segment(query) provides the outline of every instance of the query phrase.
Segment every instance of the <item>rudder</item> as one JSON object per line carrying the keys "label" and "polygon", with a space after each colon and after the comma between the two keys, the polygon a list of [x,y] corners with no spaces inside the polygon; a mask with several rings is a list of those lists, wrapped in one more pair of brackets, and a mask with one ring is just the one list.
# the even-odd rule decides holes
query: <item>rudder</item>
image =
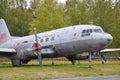
{"label": "rudder", "polygon": [[11,40],[11,37],[6,24],[4,20],[5,19],[0,19],[0,44],[1,44],[9,40],[10,38]]}

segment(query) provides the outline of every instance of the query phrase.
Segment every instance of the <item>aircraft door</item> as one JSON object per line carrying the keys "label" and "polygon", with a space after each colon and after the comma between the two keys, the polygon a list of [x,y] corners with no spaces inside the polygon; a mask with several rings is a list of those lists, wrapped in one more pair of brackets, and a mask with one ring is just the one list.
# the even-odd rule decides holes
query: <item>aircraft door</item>
{"label": "aircraft door", "polygon": [[52,34],[51,37],[51,43],[53,46],[54,48],[55,44],[55,34]]}
{"label": "aircraft door", "polygon": [[59,33],[55,34],[55,39],[53,43],[54,43],[55,48],[56,52],[61,54],[63,52],[62,49],[62,45],[61,47],[62,43],[62,33],[58,32]]}
{"label": "aircraft door", "polygon": [[79,41],[76,39],[79,39],[79,30],[76,29],[78,28],[73,28],[72,37],[72,38],[74,42],[73,44],[72,42],[72,46],[71,50],[76,53],[78,53],[79,49],[77,48],[80,47],[80,43],[76,41]]}

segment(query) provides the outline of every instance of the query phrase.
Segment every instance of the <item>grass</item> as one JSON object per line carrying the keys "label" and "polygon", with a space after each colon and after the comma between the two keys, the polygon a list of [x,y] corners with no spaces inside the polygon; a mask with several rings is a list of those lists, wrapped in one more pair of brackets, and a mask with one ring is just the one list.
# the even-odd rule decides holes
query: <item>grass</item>
{"label": "grass", "polygon": [[71,65],[72,64],[68,61],[55,61],[55,65],[51,65],[51,61],[43,61],[43,65],[44,64],[42,67],[38,66],[38,61],[34,60],[29,63],[30,64],[20,66],[18,67],[12,67],[11,63],[9,62],[0,62],[0,80],[36,80],[52,78],[70,77],[83,76],[89,76],[106,75],[116,75],[114,74],[120,75],[120,61],[110,61],[104,64],[100,64],[102,63],[99,61],[94,61],[93,64],[94,64],[92,68],[88,68],[88,61],[81,61],[81,64]]}

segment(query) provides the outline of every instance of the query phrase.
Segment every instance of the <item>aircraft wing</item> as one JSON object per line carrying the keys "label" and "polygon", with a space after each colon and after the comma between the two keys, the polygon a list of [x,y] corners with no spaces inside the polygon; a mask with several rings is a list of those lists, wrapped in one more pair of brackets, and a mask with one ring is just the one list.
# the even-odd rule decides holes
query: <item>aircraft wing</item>
{"label": "aircraft wing", "polygon": [[120,48],[113,48],[109,49],[104,49],[99,52],[101,52],[105,53],[110,52],[120,52]]}
{"label": "aircraft wing", "polygon": [[41,52],[41,54],[53,54],[54,52],[55,51],[51,48],[45,48],[47,49],[42,49]]}
{"label": "aircraft wing", "polygon": [[49,48],[47,49],[42,49],[41,53],[44,54],[50,54],[54,53],[54,50]]}
{"label": "aircraft wing", "polygon": [[[52,48],[42,48],[40,52],[42,54],[51,54],[55,53],[55,50]],[[38,52],[36,51],[36,47],[35,49],[31,48],[29,48],[24,50],[23,49],[24,53],[29,53],[31,51],[34,53]]]}
{"label": "aircraft wing", "polygon": [[12,48],[0,48],[0,56],[10,56],[16,54],[16,50]]}

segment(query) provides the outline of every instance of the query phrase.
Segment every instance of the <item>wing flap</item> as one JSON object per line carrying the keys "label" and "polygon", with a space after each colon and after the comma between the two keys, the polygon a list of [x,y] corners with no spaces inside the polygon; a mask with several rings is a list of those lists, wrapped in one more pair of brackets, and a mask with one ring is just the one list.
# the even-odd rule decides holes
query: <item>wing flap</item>
{"label": "wing flap", "polygon": [[16,50],[12,48],[0,48],[0,56],[3,56],[8,57],[12,55],[16,54]]}

